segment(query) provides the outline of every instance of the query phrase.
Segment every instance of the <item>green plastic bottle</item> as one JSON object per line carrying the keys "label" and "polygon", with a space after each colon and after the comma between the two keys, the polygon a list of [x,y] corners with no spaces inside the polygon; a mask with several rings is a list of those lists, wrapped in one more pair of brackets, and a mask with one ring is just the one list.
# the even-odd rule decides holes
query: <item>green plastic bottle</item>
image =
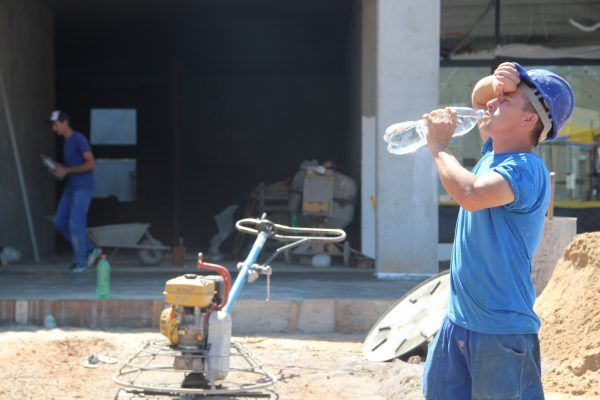
{"label": "green plastic bottle", "polygon": [[105,254],[103,254],[96,267],[97,273],[97,279],[96,294],[97,298],[102,299],[109,298],[110,294],[110,273],[111,267],[107,259]]}
{"label": "green plastic bottle", "polygon": [[299,219],[297,214],[293,213],[292,215],[291,213],[290,223],[291,227],[300,227]]}

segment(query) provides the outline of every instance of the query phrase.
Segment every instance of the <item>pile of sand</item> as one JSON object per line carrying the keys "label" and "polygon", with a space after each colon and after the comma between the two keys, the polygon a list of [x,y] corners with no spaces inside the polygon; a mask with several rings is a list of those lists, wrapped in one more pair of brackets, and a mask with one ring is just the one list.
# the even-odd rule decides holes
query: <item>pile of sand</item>
{"label": "pile of sand", "polygon": [[542,320],[542,328],[539,334],[543,358],[550,363],[549,370],[543,373],[544,386],[546,390],[596,397],[600,394],[600,232],[577,235],[567,248],[563,257],[557,264],[550,281],[538,299],[536,305],[536,311]]}

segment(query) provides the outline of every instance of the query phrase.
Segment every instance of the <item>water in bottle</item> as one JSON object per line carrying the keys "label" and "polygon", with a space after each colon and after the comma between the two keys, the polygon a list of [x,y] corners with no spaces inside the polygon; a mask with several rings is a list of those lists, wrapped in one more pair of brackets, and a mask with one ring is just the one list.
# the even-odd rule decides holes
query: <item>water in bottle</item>
{"label": "water in bottle", "polygon": [[97,278],[96,297],[100,299],[107,299],[110,295],[110,273],[111,267],[104,253],[101,258],[96,267],[97,273]]}
{"label": "water in bottle", "polygon": [[[417,121],[408,121],[392,125],[387,128],[385,132],[384,139],[388,144],[387,148],[390,153],[401,155],[413,152],[426,144],[427,125],[424,119]],[[485,110],[466,107],[453,107],[457,114],[456,130],[452,137],[458,137],[463,135],[472,130],[482,116]]]}

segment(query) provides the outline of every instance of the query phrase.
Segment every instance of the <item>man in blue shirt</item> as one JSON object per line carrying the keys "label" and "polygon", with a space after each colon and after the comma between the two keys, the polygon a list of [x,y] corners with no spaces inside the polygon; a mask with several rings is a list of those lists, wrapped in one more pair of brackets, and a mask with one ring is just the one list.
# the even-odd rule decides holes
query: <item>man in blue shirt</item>
{"label": "man in blue shirt", "polygon": [[540,240],[550,195],[549,173],[543,161],[533,151],[540,141],[553,139],[568,120],[574,107],[574,96],[569,84],[556,74],[545,70],[526,71],[517,63],[503,63],[491,75],[480,80],[472,92],[473,107],[486,110],[478,126],[484,142],[483,156],[472,171],[465,170],[448,150],[448,143],[456,124],[456,112],[450,108],[432,111],[424,116],[428,126],[427,142],[440,178],[446,190],[460,206],[451,261],[451,291],[446,318],[430,347],[423,378],[423,390],[427,399],[479,399],[484,400],[543,399],[538,334],[541,322],[533,310],[535,292],[531,278],[531,262]]}
{"label": "man in blue shirt", "polygon": [[95,183],[93,171],[95,167],[95,160],[89,144],[84,135],[73,130],[70,125],[70,118],[68,114],[59,110],[51,112],[50,121],[53,131],[64,138],[63,151],[63,159],[64,165],[57,164],[51,172],[58,179],[67,179],[55,216],[54,224],[56,228],[70,243],[74,253],[73,263],[67,271],[74,272],[85,272],[100,255],[100,249],[94,247],[89,241],[86,233],[87,215]]}

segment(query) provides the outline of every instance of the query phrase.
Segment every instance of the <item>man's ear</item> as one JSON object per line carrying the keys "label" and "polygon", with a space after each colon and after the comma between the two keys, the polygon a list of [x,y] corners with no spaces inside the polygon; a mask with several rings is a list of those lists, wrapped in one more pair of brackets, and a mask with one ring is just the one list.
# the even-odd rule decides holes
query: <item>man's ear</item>
{"label": "man's ear", "polygon": [[539,116],[536,114],[538,113],[526,113],[523,118],[522,121],[522,122],[528,126],[532,126],[536,125],[539,119]]}

